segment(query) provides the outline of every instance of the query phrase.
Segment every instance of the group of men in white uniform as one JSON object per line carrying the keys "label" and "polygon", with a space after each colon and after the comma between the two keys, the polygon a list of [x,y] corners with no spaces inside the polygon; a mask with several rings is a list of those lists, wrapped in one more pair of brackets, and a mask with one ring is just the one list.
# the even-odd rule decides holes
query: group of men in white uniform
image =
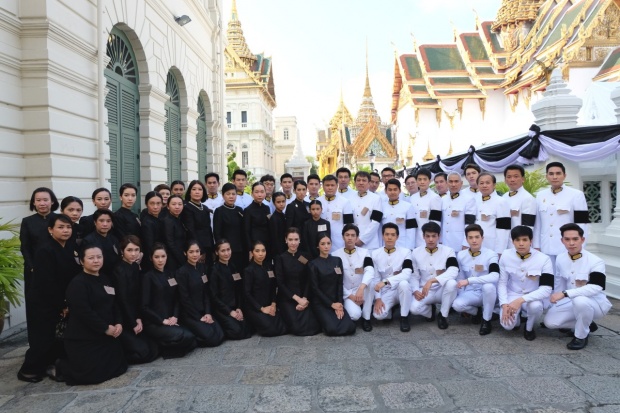
{"label": "group of men in white uniform", "polygon": [[[464,189],[461,173],[455,172],[432,174],[427,168],[405,178],[406,196],[393,168],[385,168],[380,172],[385,191],[377,193],[378,174],[361,171],[355,175],[355,191],[350,186],[351,172],[346,168],[339,168],[335,175],[327,175],[322,180],[316,175],[309,175],[307,201],[318,199],[322,205],[322,218],[330,222],[334,256],[342,258],[344,269],[344,306],[353,320],[361,319],[364,331],[372,330],[371,315],[380,320],[391,319],[394,307],[400,306],[400,330],[410,332],[409,315],[420,315],[428,321],[436,320],[440,329],[448,329],[448,316],[451,308],[480,324],[480,336],[492,332],[491,318],[498,312],[501,326],[510,331],[524,323],[524,339],[533,340],[537,337],[534,328],[547,308],[543,326],[561,329],[574,336],[566,347],[577,350],[586,347],[589,333],[598,328],[594,321],[607,313],[612,306],[605,296],[605,266],[603,261],[584,249],[589,217],[584,193],[563,184],[566,177],[564,165],[554,161],[546,166],[546,177],[551,187],[539,191],[535,198],[523,188],[526,173],[520,165],[509,165],[504,172],[505,183],[511,190],[502,196],[495,191],[496,177],[473,164],[466,165],[463,172],[470,186]],[[293,177],[284,173],[279,182],[288,200],[293,198]],[[208,174],[205,179],[210,197],[218,192]],[[269,196],[275,185],[275,179],[268,177],[265,186]],[[430,189],[433,179],[437,193]],[[324,194],[319,196],[321,182]],[[436,304],[441,307],[436,315]]]}

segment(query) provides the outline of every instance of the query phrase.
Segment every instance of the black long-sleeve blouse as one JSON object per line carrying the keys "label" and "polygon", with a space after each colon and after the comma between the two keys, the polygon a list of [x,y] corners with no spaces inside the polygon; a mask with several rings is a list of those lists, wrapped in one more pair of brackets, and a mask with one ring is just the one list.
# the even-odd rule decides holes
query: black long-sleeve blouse
{"label": "black long-sleeve blouse", "polygon": [[190,201],[185,204],[181,214],[181,218],[188,232],[188,239],[192,239],[197,241],[201,249],[201,252],[204,253],[214,245],[211,223],[211,210],[202,204],[197,205]]}
{"label": "black long-sleeve blouse", "polygon": [[64,335],[64,339],[85,340],[96,340],[104,337],[109,325],[123,324],[121,312],[117,305],[113,288],[108,277],[104,275],[95,276],[81,272],[69,284],[66,293],[70,314],[68,324]]}
{"label": "black long-sleeve blouse", "polygon": [[307,264],[310,260],[308,255],[299,251],[294,254],[292,254],[287,251],[276,257],[275,273],[278,287],[278,296],[291,300],[295,294],[301,297],[308,297],[309,289],[310,288],[309,281],[308,265]]}
{"label": "black long-sleeve blouse", "polygon": [[343,303],[343,266],[341,258],[330,255],[326,258],[319,257],[310,262],[309,266],[310,272],[310,279],[314,298],[323,305],[330,308],[333,303]]}
{"label": "black long-sleeve blouse", "polygon": [[176,271],[175,277],[178,284],[178,288],[181,311],[181,317],[197,321],[207,314],[211,314],[211,292],[209,287],[210,281],[203,264],[199,264],[195,267],[186,262],[183,266]]}
{"label": "black long-sleeve blouse", "polygon": [[120,244],[117,238],[109,231],[105,237],[95,231],[85,237],[82,244],[94,245],[98,246],[102,249],[103,259],[104,259],[103,266],[100,272],[110,277],[112,282],[115,283],[113,272],[120,259]]}
{"label": "black long-sleeve blouse", "polygon": [[156,217],[147,213],[142,220],[140,240],[141,240],[141,250],[144,255],[142,262],[143,269],[151,269],[151,263],[150,259],[153,246],[156,242],[165,243],[164,230],[164,222],[158,217]]}
{"label": "black long-sleeve blouse", "polygon": [[287,228],[294,227],[298,228],[301,231],[305,222],[309,219],[311,219],[311,215],[308,210],[309,204],[308,202],[295,199],[286,208],[286,218]]}
{"label": "black long-sleeve blouse", "polygon": [[121,206],[117,211],[114,212],[113,222],[114,226],[113,228],[115,236],[121,241],[125,235],[133,235],[140,237],[141,232],[140,229],[141,223],[139,218],[137,214],[130,210]]}
{"label": "black long-sleeve blouse", "polygon": [[168,270],[160,271],[153,269],[144,274],[142,278],[142,315],[144,323],[155,325],[162,325],[164,320],[173,317],[179,318],[178,284],[174,276],[174,272]]}
{"label": "black long-sleeve blouse", "polygon": [[261,241],[266,245],[270,245],[269,220],[269,215],[271,214],[269,206],[262,204],[253,201],[244,211],[244,217],[243,221],[244,227],[244,232],[246,239],[246,244],[250,249],[253,242],[257,241]]}
{"label": "black long-sleeve blouse", "polygon": [[277,283],[273,269],[270,265],[264,263],[260,265],[253,261],[244,269],[244,284],[245,300],[246,304],[256,311],[260,311],[261,307],[269,306],[276,300]]}
{"label": "black long-sleeve blouse", "polygon": [[187,239],[187,232],[184,225],[179,217],[176,217],[169,213],[163,220],[164,228],[164,238],[168,251],[168,259],[166,267],[171,269],[174,271],[181,267],[186,260],[184,253],[184,245]]}
{"label": "black long-sleeve blouse", "polygon": [[218,261],[213,265],[211,277],[211,289],[213,294],[214,304],[219,312],[227,315],[231,312],[242,307],[244,291],[243,288],[243,281],[241,275],[234,267],[231,263],[227,265]]}
{"label": "black long-sleeve blouse", "polygon": [[121,308],[125,328],[132,329],[137,325],[137,319],[140,318],[142,289],[139,264],[135,263],[130,264],[121,259],[114,270],[114,274],[116,282],[116,293],[119,307]]}
{"label": "black long-sleeve blouse", "polygon": [[269,220],[270,241],[267,248],[271,256],[276,256],[281,254],[287,250],[287,246],[285,241],[287,228],[286,221],[286,217],[284,213],[278,211],[274,211]]}
{"label": "black long-sleeve blouse", "polygon": [[20,248],[24,261],[25,273],[31,273],[34,266],[34,259],[36,251],[42,243],[50,238],[50,235],[48,229],[49,220],[57,214],[52,212],[45,217],[37,213],[22,219],[19,238],[20,238]]}
{"label": "black long-sleeve blouse", "polygon": [[215,210],[213,218],[213,228],[216,242],[222,239],[227,239],[230,244],[232,252],[242,252],[247,250],[247,246],[245,244],[245,238],[243,234],[243,211],[241,207],[235,206],[231,208],[223,204]]}
{"label": "black long-sleeve blouse", "polygon": [[331,237],[331,227],[329,221],[322,218],[316,221],[311,218],[305,222],[302,231],[302,242],[303,250],[307,252],[313,259],[319,257],[318,242],[318,237],[319,233],[327,233]]}

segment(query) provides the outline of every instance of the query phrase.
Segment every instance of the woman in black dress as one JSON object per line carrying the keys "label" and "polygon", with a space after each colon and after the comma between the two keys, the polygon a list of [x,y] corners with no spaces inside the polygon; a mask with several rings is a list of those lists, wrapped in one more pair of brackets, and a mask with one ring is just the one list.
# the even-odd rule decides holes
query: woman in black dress
{"label": "woman in black dress", "polygon": [[93,214],[95,230],[89,234],[84,238],[83,242],[92,245],[96,245],[101,248],[104,258],[103,266],[101,272],[107,275],[114,282],[113,275],[114,270],[120,259],[120,244],[118,239],[112,234],[113,222],[113,215],[112,211],[105,209],[99,209]]}
{"label": "woman in black dress", "polygon": [[308,297],[310,286],[308,270],[309,255],[299,252],[300,232],[297,228],[292,227],[287,230],[286,239],[287,251],[276,257],[275,271],[278,288],[277,303],[289,332],[295,335],[304,336],[316,335],[322,330],[310,308]]}
{"label": "woman in black dress", "polygon": [[168,200],[171,195],[170,187],[168,185],[164,184],[158,184],[154,189],[155,192],[159,193],[162,197],[162,201],[163,203],[161,211],[159,217],[161,219],[163,219],[168,212],[167,206]]}
{"label": "woman in black dress", "polygon": [[80,246],[84,237],[84,231],[82,227],[81,218],[83,210],[83,202],[80,198],[73,196],[66,196],[62,201],[60,205],[60,209],[62,214],[67,215],[72,221],[72,235],[71,239],[79,246]]}
{"label": "woman in black dress", "polygon": [[141,266],[143,271],[148,271],[152,266],[152,262],[147,258],[151,256],[152,248],[155,243],[162,243],[165,241],[164,236],[164,225],[161,216],[163,201],[162,195],[154,191],[150,191],[145,195],[146,212],[141,221],[141,234],[140,238],[142,246],[141,250],[146,258],[141,261]]}
{"label": "woman in black dress", "polygon": [[[263,203],[266,195],[264,184],[257,182],[252,185],[252,193],[253,201],[244,211],[244,217],[243,221],[246,240],[246,246],[252,246],[257,241],[262,241],[266,245],[270,245],[269,220],[271,214],[270,207]],[[271,258],[267,258],[267,262],[272,262]]]}
{"label": "woman in black dress", "polygon": [[248,264],[248,258],[247,247],[245,244],[245,237],[243,234],[243,212],[242,208],[235,205],[237,195],[235,186],[231,183],[223,184],[222,193],[225,202],[215,210],[213,218],[213,224],[214,234],[216,242],[222,239],[227,239],[231,247],[232,253],[231,260],[235,268],[242,269]]}
{"label": "woman in black dress", "polygon": [[310,202],[310,207],[311,218],[305,222],[302,232],[302,244],[304,247],[304,251],[310,254],[311,258],[314,259],[319,256],[319,251],[316,247],[318,244],[318,235],[326,233],[331,237],[331,229],[330,222],[322,218],[321,219],[322,205],[319,200],[314,200]]}
{"label": "woman in black dress", "polygon": [[259,335],[269,337],[286,334],[286,327],[282,319],[278,308],[276,304],[276,298],[277,284],[273,268],[270,264],[266,262],[266,249],[265,244],[260,241],[254,242],[251,252],[252,259],[249,265],[244,269],[244,281],[245,301],[246,303],[244,315]]}
{"label": "woman in black dress", "polygon": [[[111,196],[111,192],[106,188],[99,188],[92,192],[92,201],[96,209],[96,210],[103,209],[110,210],[112,202]],[[84,237],[91,233],[91,232],[95,231],[94,218],[92,214],[87,216],[83,216],[80,220]]]}
{"label": "woman in black dress", "polygon": [[31,285],[26,294],[28,339],[30,346],[25,355],[25,359],[17,375],[18,379],[29,382],[38,382],[42,380],[47,371],[50,376],[54,376],[53,367],[55,361],[62,353],[62,345],[56,338],[56,327],[61,315],[66,308],[65,297],[65,291],[72,278],[81,270],[78,257],[77,246],[71,241],[72,227],[72,222],[69,217],[62,215],[55,215],[48,220],[48,235],[41,243],[34,257]]}
{"label": "woman in black dress", "polygon": [[197,241],[189,240],[185,250],[187,261],[181,268],[177,270],[175,276],[178,286],[181,308],[181,325],[189,329],[195,336],[198,346],[205,347],[211,347],[218,346],[224,340],[224,332],[212,315],[211,291],[209,287],[210,281],[203,264],[199,262],[201,254],[200,246]]}
{"label": "woman in black dress", "polygon": [[64,336],[64,342],[67,358],[57,361],[57,378],[62,376],[68,385],[83,384],[97,384],[121,375],[127,371],[127,363],[119,337],[122,335],[121,313],[115,302],[115,290],[107,276],[99,273],[103,263],[103,255],[99,247],[86,245],[80,254],[83,270],[69,284],[66,293],[69,309],[71,313]]}
{"label": "woman in black dress", "polygon": [[188,239],[196,240],[199,244],[201,251],[200,262],[205,264],[208,272],[213,264],[213,236],[211,224],[211,210],[203,204],[207,198],[207,194],[206,189],[201,181],[195,180],[190,182],[185,197],[185,206],[181,218],[188,232]]}
{"label": "woman in black dress", "polygon": [[114,212],[114,234],[119,240],[128,235],[140,236],[140,219],[132,210],[137,199],[137,188],[134,184],[126,183],[120,187],[119,192],[121,207]]}
{"label": "woman in black dress", "polygon": [[272,201],[274,206],[274,211],[269,220],[269,224],[270,242],[267,246],[271,257],[276,257],[287,250],[286,242],[285,242],[287,226],[286,223],[286,217],[284,213],[286,206],[286,197],[284,193],[280,192],[275,192],[272,197]]}
{"label": "woman in black dress", "polygon": [[331,238],[325,232],[318,237],[318,248],[320,256],[309,263],[311,284],[314,299],[312,305],[313,311],[322,327],[325,334],[329,336],[337,336],[354,334],[356,327],[355,323],[350,317],[344,308],[343,291],[343,264],[341,258],[330,255],[331,245]]}
{"label": "woman in black dress", "polygon": [[168,201],[168,209],[169,213],[163,218],[164,230],[164,238],[168,253],[167,267],[173,271],[177,270],[184,264],[186,260],[184,252],[184,248],[187,238],[187,231],[180,218],[184,207],[183,199],[177,195],[171,195]]}
{"label": "woman in black dress", "polygon": [[[301,180],[294,181],[294,190],[296,198],[288,205],[287,205],[285,214],[286,218],[287,228],[293,227],[297,228],[301,231],[304,227],[304,223],[311,218],[309,211],[309,203],[304,200],[306,195],[307,184]],[[305,251],[304,239],[300,239],[300,250]]]}
{"label": "woman in black dress", "polygon": [[179,314],[178,285],[173,272],[165,269],[167,258],[165,246],[160,243],[154,243],[150,257],[152,264],[152,269],[145,274],[142,279],[142,312],[144,333],[159,345],[161,354],[164,359],[182,357],[195,348],[197,344],[195,337],[189,329],[179,325]]}
{"label": "woman in black dress", "polygon": [[141,301],[142,291],[140,267],[137,261],[142,257],[139,238],[128,234],[120,243],[122,260],[117,265],[114,271],[116,286],[116,294],[123,318],[123,328],[124,332],[121,336],[121,340],[127,360],[130,364],[148,363],[157,358],[158,352],[156,344],[143,334],[143,325],[141,317]]}
{"label": "woman in black dress", "polygon": [[244,290],[242,277],[230,260],[232,254],[230,245],[228,241],[224,239],[216,243],[215,250],[217,260],[214,264],[211,276],[211,288],[213,295],[215,307],[214,315],[224,331],[226,338],[234,340],[240,340],[250,338],[253,333],[242,311]]}
{"label": "woman in black dress", "polygon": [[[41,243],[49,238],[48,225],[51,218],[56,215],[53,211],[59,209],[59,203],[53,191],[48,188],[42,187],[34,190],[31,196],[30,203],[30,211],[36,211],[34,214],[23,219],[21,223],[20,234],[20,248],[24,261],[24,270],[25,292],[27,293],[30,286],[34,264],[35,253],[39,247]],[[28,305],[25,310],[28,312]]]}

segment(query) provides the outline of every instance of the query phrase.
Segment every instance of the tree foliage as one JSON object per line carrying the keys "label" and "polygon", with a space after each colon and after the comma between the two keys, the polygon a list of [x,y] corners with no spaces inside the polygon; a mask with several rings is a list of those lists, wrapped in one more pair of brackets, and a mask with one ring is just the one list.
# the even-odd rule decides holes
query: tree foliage
{"label": "tree foliage", "polygon": [[[237,170],[242,169],[237,163],[235,159],[236,157],[236,152],[231,152],[227,157],[227,166],[228,182],[233,182],[233,173]],[[250,170],[246,170],[247,176],[247,184],[245,188],[245,193],[251,193],[251,185],[256,182],[256,178]]]}
{"label": "tree foliage", "polygon": [[[543,167],[532,171],[525,171],[525,179],[523,187],[531,194],[534,196],[542,189],[549,187],[550,185],[547,180],[545,172]],[[502,195],[510,190],[508,186],[505,182],[498,182],[496,186],[496,191]]]}
{"label": "tree foliage", "polygon": [[0,223],[0,233],[10,233],[10,238],[4,238],[0,239],[0,316],[9,310],[5,306],[5,301],[8,301],[12,306],[20,306],[22,296],[21,289],[21,282],[23,279],[23,258],[20,251],[20,242],[18,234],[18,225],[11,222]]}

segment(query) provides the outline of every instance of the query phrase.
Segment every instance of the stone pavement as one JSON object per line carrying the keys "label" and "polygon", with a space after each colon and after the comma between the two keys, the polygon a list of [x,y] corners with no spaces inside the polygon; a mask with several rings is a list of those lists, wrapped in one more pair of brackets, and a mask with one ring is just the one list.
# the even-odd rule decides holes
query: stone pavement
{"label": "stone pavement", "polygon": [[98,412],[357,412],[531,412],[575,412],[620,413],[620,301],[614,300],[614,309],[598,324],[602,327],[591,336],[588,347],[580,351],[568,351],[564,345],[571,340],[557,331],[538,329],[538,338],[531,343],[523,339],[522,331],[504,332],[495,321],[493,334],[482,338],[478,334],[478,328],[456,314],[450,316],[450,327],[443,331],[419,318],[412,318],[412,332],[400,333],[397,321],[390,324],[373,321],[375,328],[370,334],[359,329],[353,337],[332,338],[321,335],[310,337],[253,338],[240,342],[227,342],[215,349],[198,349],[183,359],[159,361],[150,364],[132,367],[125,375],[100,385],[72,387],[46,379],[37,385],[17,381],[16,374],[26,349],[25,332],[0,342],[0,412],[50,412],[77,413]]}

